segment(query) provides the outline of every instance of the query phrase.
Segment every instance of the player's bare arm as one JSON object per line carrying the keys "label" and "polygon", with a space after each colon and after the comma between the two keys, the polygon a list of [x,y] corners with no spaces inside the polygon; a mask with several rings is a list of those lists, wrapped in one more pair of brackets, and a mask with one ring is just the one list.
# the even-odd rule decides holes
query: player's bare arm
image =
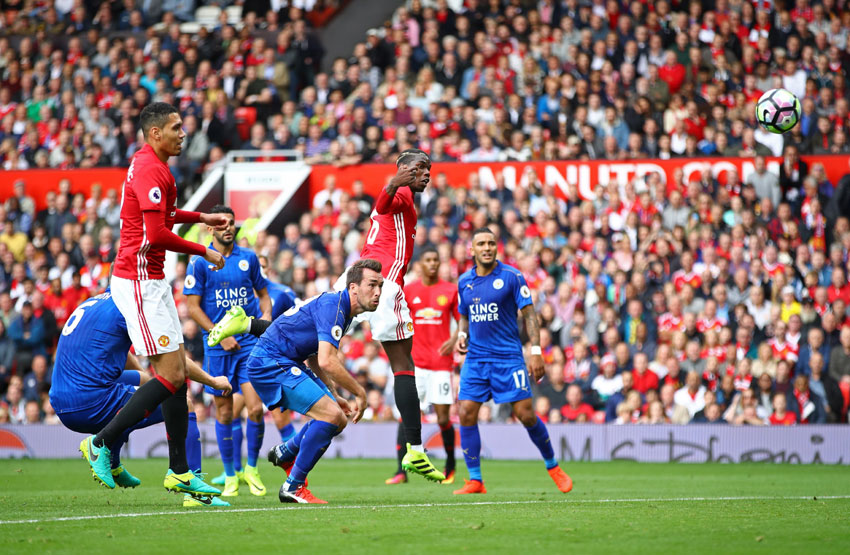
{"label": "player's bare arm", "polygon": [[457,349],[460,354],[466,354],[468,349],[468,340],[469,322],[467,316],[461,314],[456,332],[457,338]]}
{"label": "player's bare arm", "polygon": [[318,361],[318,355],[313,355],[307,359],[307,365],[328,388],[340,408],[347,417],[351,417],[353,410],[347,400],[341,397],[337,392],[336,385],[326,372],[323,371]]}
{"label": "player's bare arm", "polygon": [[450,354],[453,350],[458,339],[458,334],[456,329],[455,332],[440,346],[439,351],[440,356],[446,356]]}
{"label": "player's bare arm", "polygon": [[213,377],[203,370],[198,364],[187,357],[185,362],[188,373],[188,377],[192,380],[202,384],[224,392],[226,396],[232,394],[232,387],[227,377],[225,376]]}
{"label": "player's bare arm", "polygon": [[262,319],[272,321],[272,303],[271,298],[268,292],[267,288],[264,288],[260,290],[255,290],[255,292],[259,302],[260,309],[262,313]]}
{"label": "player's bare arm", "polygon": [[527,333],[531,343],[531,355],[529,359],[528,368],[532,376],[535,381],[540,380],[543,376],[545,372],[545,367],[540,346],[540,334],[539,321],[537,315],[534,310],[534,306],[530,304],[521,309],[521,313],[524,320]]}
{"label": "player's bare arm", "polygon": [[[338,349],[330,343],[320,340],[317,358],[318,366],[333,382],[354,395],[356,404],[356,413],[352,419],[352,422],[357,423],[362,417],[366,408],[366,390],[358,383],[354,379],[344,367],[339,358]],[[320,378],[324,380],[321,375],[317,374]]]}
{"label": "player's bare arm", "polygon": [[[203,330],[209,332],[215,325],[201,307],[201,295],[187,295],[186,299],[189,315]],[[232,337],[227,337],[219,343],[225,351],[233,351],[241,348],[240,344]]]}

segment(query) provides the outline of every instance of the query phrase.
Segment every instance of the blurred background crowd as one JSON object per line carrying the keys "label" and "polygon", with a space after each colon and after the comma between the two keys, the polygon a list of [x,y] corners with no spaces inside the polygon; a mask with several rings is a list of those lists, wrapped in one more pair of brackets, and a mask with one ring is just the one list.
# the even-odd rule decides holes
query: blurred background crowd
{"label": "blurred background crowd", "polygon": [[[228,150],[299,150],[309,163],[343,165],[394,161],[397,152],[413,146],[428,151],[435,162],[661,158],[703,156],[754,157],[756,171],[745,180],[729,171],[720,182],[709,173],[686,183],[681,172],[667,182],[654,173],[625,185],[599,183],[592,201],[572,190],[565,199],[531,173],[528,187],[487,189],[472,175],[466,183],[451,183],[438,171],[420,200],[417,252],[429,245],[439,248],[444,279],[454,280],[471,265],[468,249],[472,229],[487,225],[499,234],[501,259],[523,271],[542,318],[547,377],[537,388],[536,411],[547,421],[770,424],[846,422],[850,385],[850,286],[847,279],[850,242],[850,176],[831,183],[820,164],[806,165],[800,154],[847,154],[850,14],[840,0],[747,1],[485,0],[407,1],[386,22],[368,30],[349,56],[326,61],[319,27],[346,3],[315,0],[197,4],[189,0],[5,1],[0,34],[0,164],[7,169],[125,166],[142,144],[137,114],[150,101],[169,101],[180,108],[187,134],[183,153],[170,162],[184,199]],[[37,212],[24,178],[0,209],[0,422],[57,421],[45,396],[58,332],[78,302],[104,289],[119,236],[119,200],[115,192],[83,194],[61,180]],[[373,201],[360,182],[343,192],[330,177],[310,211],[283,228],[245,235],[239,240],[267,257],[269,275],[305,298],[326,290],[361,250]],[[392,419],[391,374],[382,352],[366,330],[345,341],[346,366],[369,386],[370,420]],[[764,90],[781,85],[802,99],[803,120],[787,135],[770,135],[754,124],[754,103]],[[200,336],[180,297],[185,266],[181,261],[174,281],[188,349],[196,359],[204,357]],[[508,420],[504,407],[490,406],[481,419]],[[778,175],[767,170],[764,156],[781,156]]]}

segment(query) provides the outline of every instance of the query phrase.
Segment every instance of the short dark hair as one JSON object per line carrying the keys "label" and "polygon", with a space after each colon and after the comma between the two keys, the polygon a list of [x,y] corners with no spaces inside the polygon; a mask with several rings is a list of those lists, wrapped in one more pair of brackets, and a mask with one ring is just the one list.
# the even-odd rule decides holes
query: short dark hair
{"label": "short dark hair", "polygon": [[170,114],[175,113],[179,114],[178,109],[174,106],[165,102],[155,102],[146,106],[140,113],[140,125],[146,138],[151,128],[156,127],[162,128],[166,123]]}
{"label": "short dark hair", "polygon": [[232,208],[226,205],[218,204],[211,209],[209,213],[216,214],[229,214],[235,217],[235,214]]}
{"label": "short dark hair", "polygon": [[431,253],[436,254],[439,258],[439,253],[436,247],[432,246],[427,246],[421,253],[419,257],[420,260],[424,258],[426,255]]}
{"label": "short dark hair", "polygon": [[407,164],[412,163],[417,157],[421,156],[425,158],[430,164],[430,158],[427,153],[420,149],[413,148],[407,149],[400,153],[399,157],[397,158],[396,163],[397,167]]}
{"label": "short dark hair", "polygon": [[495,236],[495,232],[489,228],[487,227],[480,227],[473,231],[472,238],[473,242],[478,234],[486,233],[491,234]]}
{"label": "short dark hair", "polygon": [[379,261],[372,259],[359,259],[349,268],[346,279],[346,289],[353,283],[358,284],[362,282],[364,270],[367,269],[380,273],[382,269],[382,265]]}

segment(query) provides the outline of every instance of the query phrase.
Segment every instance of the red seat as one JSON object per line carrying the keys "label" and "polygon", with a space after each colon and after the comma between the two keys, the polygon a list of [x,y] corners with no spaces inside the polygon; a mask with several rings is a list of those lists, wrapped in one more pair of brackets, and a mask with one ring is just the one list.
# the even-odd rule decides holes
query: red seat
{"label": "red seat", "polygon": [[255,107],[239,107],[234,112],[237,130],[242,141],[247,141],[250,135],[251,126],[256,122],[257,115]]}

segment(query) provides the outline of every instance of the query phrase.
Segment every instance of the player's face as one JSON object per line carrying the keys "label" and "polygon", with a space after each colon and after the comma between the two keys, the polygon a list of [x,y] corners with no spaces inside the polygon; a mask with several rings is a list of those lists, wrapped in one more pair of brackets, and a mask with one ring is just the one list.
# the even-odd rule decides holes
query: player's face
{"label": "player's face", "polygon": [[436,252],[428,252],[420,260],[422,267],[423,274],[430,279],[437,275],[440,265],[440,261]]}
{"label": "player's face", "polygon": [[424,156],[419,156],[414,165],[417,170],[417,175],[414,184],[410,186],[411,190],[416,193],[424,191],[430,180],[430,166],[431,168],[430,160]]}
{"label": "player's face", "polygon": [[476,264],[484,266],[489,266],[495,263],[496,260],[497,248],[495,236],[491,233],[478,233],[473,239],[472,251]]}
{"label": "player's face", "polygon": [[160,135],[161,135],[160,144],[169,156],[176,156],[180,154],[182,150],[182,142],[186,135],[182,128],[183,122],[178,113],[171,113],[168,117],[167,123],[162,127]]}
{"label": "player's face", "polygon": [[215,239],[221,244],[227,246],[231,245],[234,241],[236,228],[235,224],[235,220],[233,216],[229,216],[227,226],[224,230],[212,232]]}
{"label": "player's face", "polygon": [[369,269],[364,269],[363,278],[357,288],[357,302],[364,311],[371,312],[377,309],[380,298],[383,282],[383,278],[380,273],[374,271]]}

